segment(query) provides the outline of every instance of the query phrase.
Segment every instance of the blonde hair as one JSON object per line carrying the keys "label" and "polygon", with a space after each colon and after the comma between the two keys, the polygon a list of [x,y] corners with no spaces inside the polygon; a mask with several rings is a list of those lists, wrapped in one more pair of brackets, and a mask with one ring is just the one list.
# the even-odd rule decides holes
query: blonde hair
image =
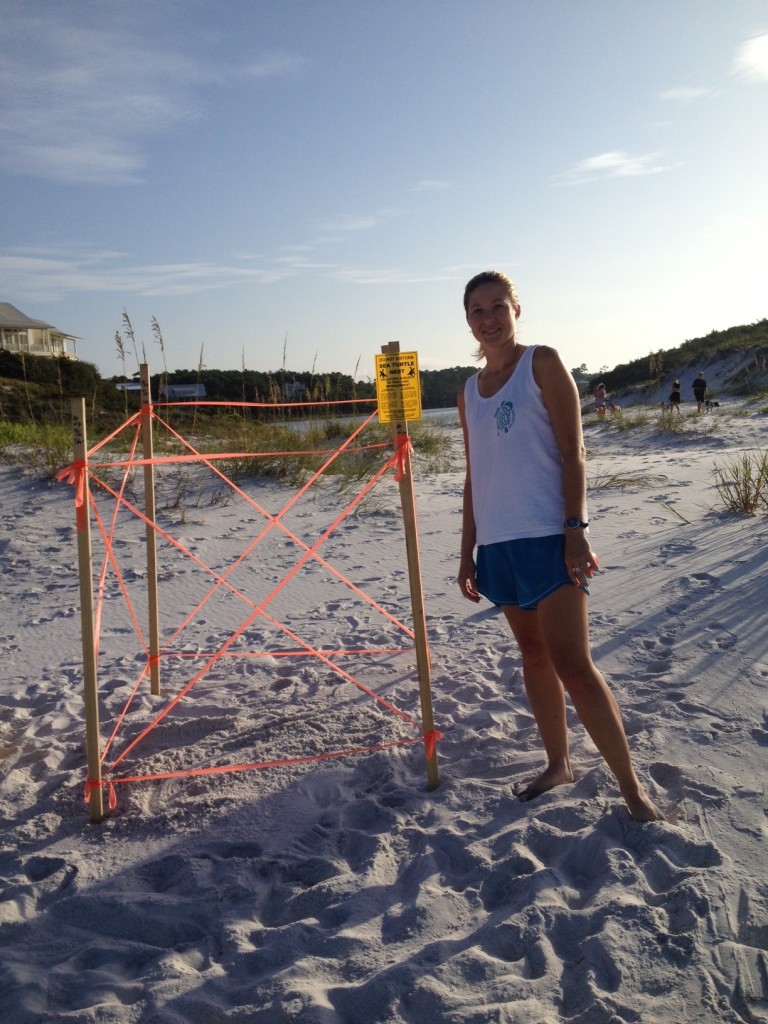
{"label": "blonde hair", "polygon": [[495,270],[487,270],[476,275],[466,284],[463,299],[465,314],[468,313],[469,299],[472,292],[478,287],[485,284],[496,283],[503,285],[512,304],[516,307],[520,305],[516,287],[512,280],[503,272]]}

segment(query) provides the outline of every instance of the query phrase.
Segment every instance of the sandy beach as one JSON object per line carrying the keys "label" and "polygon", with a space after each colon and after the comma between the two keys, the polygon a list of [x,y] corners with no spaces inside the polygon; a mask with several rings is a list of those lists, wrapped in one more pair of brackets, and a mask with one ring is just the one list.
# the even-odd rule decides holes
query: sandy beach
{"label": "sandy beach", "polygon": [[[285,515],[289,535],[274,528],[203,605],[211,575],[172,545],[160,544],[161,634],[175,653],[162,662],[163,696],[152,697],[145,680],[120,721],[146,660],[130,608],[144,622],[144,524],[121,515],[111,541],[119,574],[108,564],[102,586],[99,670],[101,733],[117,805],[100,824],[91,824],[84,799],[85,735],[73,488],[39,480],[17,466],[0,466],[1,846],[0,858],[0,1016],[10,1024],[560,1024],[757,1024],[768,1021],[768,771],[768,519],[723,511],[714,483],[713,467],[744,451],[765,449],[767,419],[759,407],[733,398],[700,418],[686,408],[679,433],[587,422],[590,531],[602,568],[590,597],[593,651],[619,702],[638,772],[669,821],[645,826],[630,820],[612,777],[573,715],[572,756],[578,779],[528,804],[516,800],[515,789],[542,767],[542,750],[523,691],[518,653],[496,608],[462,601],[456,583],[463,475],[458,420],[450,410],[437,419],[454,445],[451,470],[421,475],[415,453],[415,483],[441,784],[427,791],[413,643],[401,627],[412,624],[398,490],[390,472],[320,548],[341,579],[312,558],[283,588],[278,586],[302,555],[295,536],[312,546],[350,498],[329,483],[314,487]],[[191,497],[179,502],[178,483],[161,485],[158,518],[170,535],[217,573],[227,572],[265,525],[256,508],[193,475]],[[278,483],[252,480],[241,485],[259,506],[276,515],[293,494]],[[237,640],[134,748],[131,744],[239,628]],[[285,760],[294,764],[126,783],[123,778]],[[242,594],[257,602],[269,595],[269,617],[249,618]],[[362,753],[295,763],[351,748]]]}

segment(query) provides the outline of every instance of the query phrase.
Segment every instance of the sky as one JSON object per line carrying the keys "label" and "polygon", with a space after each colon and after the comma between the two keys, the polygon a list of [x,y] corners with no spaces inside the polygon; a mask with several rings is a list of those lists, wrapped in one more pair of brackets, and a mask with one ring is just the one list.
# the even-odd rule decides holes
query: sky
{"label": "sky", "polygon": [[[461,307],[464,283],[478,271],[497,267],[515,279],[521,300],[520,341],[554,345],[568,367],[609,368],[705,334],[768,317],[768,3],[764,0],[423,0],[0,0],[0,299],[79,338],[76,353],[108,376],[122,372],[115,337],[129,315],[140,352],[155,372],[185,368],[291,370],[374,376],[374,356],[389,340],[418,353],[422,370],[472,365],[474,347]],[[154,317],[163,335],[162,351],[150,329]]]}

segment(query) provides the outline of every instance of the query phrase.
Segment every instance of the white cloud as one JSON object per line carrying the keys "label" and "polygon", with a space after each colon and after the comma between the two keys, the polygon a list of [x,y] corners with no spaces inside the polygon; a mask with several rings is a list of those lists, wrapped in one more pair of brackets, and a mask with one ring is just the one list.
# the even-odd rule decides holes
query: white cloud
{"label": "white cloud", "polygon": [[54,179],[61,182],[100,184],[135,184],[141,180],[141,172],[145,165],[143,157],[129,145],[127,141],[95,136],[89,139],[83,134],[80,139],[58,140],[50,137],[37,143],[31,142],[19,145],[13,154],[8,153],[0,154],[0,163],[9,171],[24,169],[26,173]]}
{"label": "white cloud", "polygon": [[[139,180],[146,161],[141,142],[172,125],[198,116],[188,88],[197,74],[194,62],[125,31],[120,33],[62,25],[51,19],[35,18],[13,24],[18,45],[6,47],[0,82],[0,162],[6,171],[69,182],[133,183]],[[34,57],[27,51],[34,38]]]}
{"label": "white cloud", "polygon": [[307,274],[352,285],[390,285],[462,280],[475,269],[451,267],[421,271],[398,267],[382,269],[348,266],[305,259],[297,252],[294,257],[283,254],[271,259],[244,253],[225,262],[186,262],[162,264],[133,263],[130,254],[115,250],[50,245],[45,247],[0,250],[0,277],[8,291],[21,301],[58,301],[76,294],[116,294],[123,304],[127,297],[166,297],[192,295],[245,283],[250,285],[269,284]]}
{"label": "white cloud", "polygon": [[555,180],[563,183],[578,184],[596,179],[645,176],[664,172],[670,169],[670,165],[665,165],[659,162],[660,152],[634,156],[621,151],[609,151],[580,161],[569,170],[558,176]]}
{"label": "white cloud", "polygon": [[383,223],[392,219],[398,215],[398,211],[393,209],[385,209],[372,214],[358,215],[343,215],[335,220],[322,223],[318,229],[325,232],[353,233],[372,229]]}
{"label": "white cloud", "polygon": [[455,275],[444,271],[421,273],[401,268],[376,269],[366,268],[347,268],[339,270],[331,275],[336,279],[352,284],[375,285],[408,284],[419,284],[433,282],[455,280]]}
{"label": "white cloud", "polygon": [[714,97],[718,95],[717,91],[709,88],[701,87],[679,87],[667,90],[659,94],[660,100],[684,104],[688,104],[701,99]]}
{"label": "white cloud", "polygon": [[333,270],[337,268],[338,264],[325,262],[313,257],[317,247],[303,244],[287,244],[279,247],[279,254],[275,259],[276,266],[285,267],[290,267],[296,270]]}
{"label": "white cloud", "polygon": [[734,63],[734,72],[745,78],[760,81],[768,81],[768,33],[746,40],[738,49]]}
{"label": "white cloud", "polygon": [[422,192],[443,191],[452,187],[450,182],[444,180],[434,179],[424,179],[416,184],[413,189],[413,191]]}
{"label": "white cloud", "polygon": [[258,78],[270,78],[287,75],[293,75],[303,72],[307,65],[307,60],[293,54],[279,52],[264,55],[245,65],[237,71],[237,75]]}
{"label": "white cloud", "polygon": [[320,230],[335,232],[354,232],[368,230],[374,227],[379,223],[379,219],[375,216],[371,215],[344,215],[334,221],[328,221],[320,225]]}
{"label": "white cloud", "polygon": [[68,8],[62,6],[62,14],[49,18],[23,14],[0,22],[0,44],[4,50],[0,70],[0,168],[8,172],[65,182],[82,182],[124,185],[140,182],[147,163],[147,143],[164,132],[199,119],[204,113],[203,86],[224,85],[241,77],[265,78],[297,71],[303,63],[287,54],[269,54],[244,66],[213,65],[177,42],[158,41],[148,27],[143,35],[133,27],[115,23],[113,27],[101,28],[67,23]]}
{"label": "white cloud", "polygon": [[78,251],[68,248],[59,252],[52,248],[42,251],[21,250],[0,252],[0,275],[8,291],[21,297],[49,301],[77,293],[114,293],[144,296],[165,296],[191,294],[204,290],[220,289],[243,281],[265,284],[293,276],[295,268],[264,262],[255,265],[235,260],[228,263],[199,262],[147,265],[131,265],[125,254],[112,251]]}

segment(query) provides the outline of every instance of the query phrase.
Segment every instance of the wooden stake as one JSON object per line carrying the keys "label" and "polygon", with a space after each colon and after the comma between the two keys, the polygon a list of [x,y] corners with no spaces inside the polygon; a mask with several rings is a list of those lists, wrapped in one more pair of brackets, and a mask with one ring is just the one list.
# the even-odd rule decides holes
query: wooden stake
{"label": "wooden stake", "polygon": [[86,739],[87,773],[91,785],[89,798],[90,818],[93,823],[102,822],[104,815],[101,770],[97,674],[95,648],[95,631],[91,537],[90,524],[90,493],[87,469],[87,448],[85,399],[72,399],[71,410],[73,430],[73,445],[75,465],[81,467],[78,472],[82,473],[82,488],[76,480],[76,498],[84,503],[76,509],[76,520],[81,619],[84,695],[86,722]]}
{"label": "wooden stake", "polygon": [[[148,612],[149,620],[148,627],[150,664],[150,688],[153,695],[160,695],[159,658],[159,608],[157,574],[156,532],[151,524],[155,523],[156,509],[154,466],[151,462],[144,466],[144,482],[145,514],[148,521],[145,528],[147,561]],[[142,419],[141,424],[143,455],[144,460],[153,460],[153,436],[151,386],[149,365],[145,363],[140,365]]]}
{"label": "wooden stake", "polygon": [[[402,474],[399,485],[404,527],[407,559],[416,648],[417,669],[419,684],[422,724],[425,736],[435,732],[431,693],[429,652],[421,573],[411,459],[409,449],[406,445],[403,456]],[[435,743],[427,757],[427,772],[428,790],[434,790],[440,783]],[[393,438],[396,446],[400,437],[408,435],[408,421],[392,424]],[[398,353],[400,348],[399,342],[391,342],[381,347],[382,353]]]}

